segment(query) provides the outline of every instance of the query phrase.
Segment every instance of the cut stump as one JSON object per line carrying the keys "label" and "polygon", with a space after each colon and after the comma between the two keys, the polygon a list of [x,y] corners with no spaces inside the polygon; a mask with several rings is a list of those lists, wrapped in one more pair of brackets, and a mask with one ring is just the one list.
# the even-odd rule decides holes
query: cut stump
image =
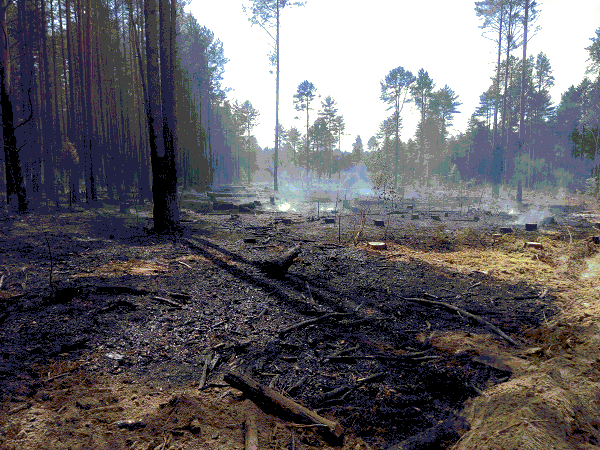
{"label": "cut stump", "polygon": [[385,250],[387,247],[386,243],[382,242],[370,242],[368,243],[370,247],[376,250]]}

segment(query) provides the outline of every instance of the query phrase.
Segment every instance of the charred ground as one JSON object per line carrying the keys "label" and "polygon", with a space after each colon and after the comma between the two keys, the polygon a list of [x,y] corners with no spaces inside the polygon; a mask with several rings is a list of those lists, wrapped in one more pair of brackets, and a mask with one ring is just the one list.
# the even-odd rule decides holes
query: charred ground
{"label": "charred ground", "polygon": [[[477,336],[509,355],[518,355],[536,343],[535,329],[560,311],[553,296],[544,286],[518,282],[504,283],[482,270],[454,270],[415,259],[397,260],[393,249],[409,248],[448,251],[464,243],[484,249],[492,244],[488,234],[500,225],[484,220],[455,227],[429,221],[420,226],[396,217],[387,253],[369,250],[365,242],[345,243],[355,230],[349,217],[341,244],[337,242],[338,225],[325,225],[294,215],[292,225],[283,225],[271,215],[200,215],[188,210],[181,232],[168,237],[151,234],[151,220],[117,214],[106,205],[102,210],[36,214],[7,219],[1,229],[3,279],[0,322],[3,435],[0,444],[7,448],[36,440],[11,426],[14,408],[51,405],[55,412],[84,394],[87,385],[95,400],[89,408],[71,405],[71,425],[76,428],[87,410],[119,403],[118,395],[107,400],[93,391],[101,380],[132,380],[160,393],[187,387],[195,394],[218,399],[226,388],[222,380],[224,371],[233,369],[247,374],[328,417],[338,419],[350,435],[362,438],[374,448],[386,448],[417,435],[420,441],[430,438],[437,449],[454,443],[464,427],[463,403],[491,386],[509,380],[511,368],[486,350],[456,350],[436,344],[438,336]],[[134,441],[144,448],[168,432],[172,441],[192,446],[207,442],[191,432],[171,432],[178,428],[166,421],[163,428],[113,436],[105,448],[130,448]],[[284,277],[268,278],[252,262],[277,254],[301,242],[303,252]],[[516,340],[516,348],[491,331],[490,327],[461,315],[460,310],[475,314]],[[112,421],[91,421],[96,433],[111,433]],[[318,435],[303,437],[296,448],[308,448],[321,442]],[[290,325],[340,312],[308,325],[286,330]],[[590,232],[580,229],[574,237],[582,239]],[[443,302],[461,309],[457,311],[442,306]],[[436,304],[406,299],[426,299]],[[374,227],[367,233],[382,233]],[[208,373],[202,387],[197,384]],[[62,448],[57,443],[45,448]]]}

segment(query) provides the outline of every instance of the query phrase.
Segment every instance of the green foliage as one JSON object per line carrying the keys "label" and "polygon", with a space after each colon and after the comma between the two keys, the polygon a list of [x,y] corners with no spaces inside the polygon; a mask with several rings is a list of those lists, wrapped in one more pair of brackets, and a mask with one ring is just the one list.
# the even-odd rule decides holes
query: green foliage
{"label": "green foliage", "polygon": [[432,93],[431,108],[434,116],[440,117],[442,120],[442,134],[445,135],[447,127],[451,126],[452,118],[455,113],[460,113],[457,108],[463,103],[458,101],[458,96],[447,84],[441,89]]}
{"label": "green foliage", "polygon": [[364,150],[362,140],[360,136],[361,135],[357,135],[356,139],[352,146],[352,151],[350,159],[350,164],[353,165],[360,163],[363,158],[363,152]]}
{"label": "green foliage", "polygon": [[310,108],[310,102],[314,99],[316,90],[315,86],[310,82],[305,80],[298,85],[296,94],[294,94],[294,106],[297,111],[302,111],[306,110],[308,115]]}
{"label": "green foliage", "polygon": [[415,104],[421,111],[422,120],[424,122],[429,103],[433,97],[433,90],[435,86],[432,79],[429,77],[428,72],[421,68],[415,81],[411,86],[411,91]]}
{"label": "green foliage", "polygon": [[553,170],[552,169],[551,173],[557,185],[562,187],[566,186],[572,182],[574,178],[573,174],[561,167],[558,168]]}
{"label": "green foliage", "polygon": [[277,13],[288,6],[304,6],[306,2],[301,2],[297,1],[293,2],[288,0],[250,0],[251,5],[249,8],[244,5],[242,7],[244,12],[250,12],[249,20],[254,25],[258,25],[265,29],[268,27],[273,26],[273,22],[277,17]]}
{"label": "green foliage", "polygon": [[597,177],[591,177],[587,179],[586,178],[585,192],[588,196],[589,195],[596,197],[600,197],[600,185],[599,181]]}
{"label": "green foliage", "polygon": [[589,47],[585,47],[589,54],[589,63],[588,67],[586,71],[586,75],[596,75],[600,78],[600,27],[596,29],[594,37],[589,39],[593,42]]}
{"label": "green foliage", "polygon": [[407,96],[411,86],[415,80],[414,74],[400,66],[393,69],[385,76],[385,81],[380,81],[381,93],[380,99],[389,105],[387,110],[393,109],[400,113],[405,103],[411,101]]}

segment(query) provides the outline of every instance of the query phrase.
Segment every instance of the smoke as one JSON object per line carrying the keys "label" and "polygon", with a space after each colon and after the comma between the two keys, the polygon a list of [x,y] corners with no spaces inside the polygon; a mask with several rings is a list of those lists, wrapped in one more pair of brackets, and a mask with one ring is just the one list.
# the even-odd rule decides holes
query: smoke
{"label": "smoke", "polygon": [[518,224],[522,225],[528,223],[538,223],[542,222],[545,218],[553,216],[552,215],[547,208],[541,208],[536,206],[530,209],[524,213],[520,215],[514,223],[514,224]]}

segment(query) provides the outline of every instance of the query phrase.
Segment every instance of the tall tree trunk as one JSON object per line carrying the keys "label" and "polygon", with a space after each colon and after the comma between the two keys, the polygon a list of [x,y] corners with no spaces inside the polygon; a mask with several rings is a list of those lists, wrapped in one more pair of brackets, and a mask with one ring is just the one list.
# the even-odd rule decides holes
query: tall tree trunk
{"label": "tall tree trunk", "polygon": [[45,0],[41,0],[41,27],[42,47],[41,52],[45,76],[41,77],[41,81],[44,85],[45,104],[44,106],[42,127],[44,151],[44,189],[47,201],[56,202],[56,197],[54,181],[54,164],[53,157],[55,142],[55,116],[53,113],[51,89],[50,88],[50,72],[47,48],[46,15]]}
{"label": "tall tree trunk", "polygon": [[494,119],[493,142],[492,149],[493,153],[492,158],[492,170],[491,177],[493,185],[493,195],[498,198],[499,192],[499,185],[501,177],[502,151],[502,147],[498,141],[498,118],[499,102],[500,84],[501,64],[502,34],[504,15],[504,6],[501,5],[499,30],[498,41],[498,48],[497,69],[494,102]]}
{"label": "tall tree trunk", "polygon": [[[75,54],[72,38],[73,30],[71,24],[71,15],[70,0],[66,0],[65,6],[67,41],[67,51],[69,63],[69,69],[68,73],[69,79],[69,85],[70,101],[68,104],[69,109],[68,113],[71,125],[68,129],[67,135],[70,142],[77,148],[81,148],[81,144],[78,139],[80,123],[77,119],[75,106],[76,100],[74,91],[75,87],[75,80],[74,75],[76,68],[74,58]],[[78,194],[79,178],[78,163],[74,161],[69,165],[69,207],[72,208],[73,203],[77,202]]]}
{"label": "tall tree trunk", "polygon": [[502,8],[500,15],[500,19],[498,41],[497,73],[496,74],[495,99],[494,97],[494,123],[493,146],[495,147],[497,143],[498,114],[499,104],[498,106],[498,101],[500,90],[500,81],[502,40],[502,33],[504,14],[504,9]]}
{"label": "tall tree trunk", "polygon": [[96,157],[98,172],[102,169],[103,179],[97,181],[101,186],[106,185],[107,175],[107,164],[101,165],[102,157],[106,162],[106,156],[108,151],[107,138],[107,130],[109,125],[107,118],[107,107],[105,99],[107,95],[107,90],[105,84],[105,71],[107,55],[104,54],[101,43],[101,32],[106,23],[102,19],[106,16],[99,17],[102,12],[101,6],[97,11],[97,22],[95,38],[96,64],[97,83],[99,96],[97,105],[97,123],[96,121],[97,131],[96,140],[97,144]]}
{"label": "tall tree trunk", "polygon": [[399,147],[399,97],[396,97],[396,106],[395,110],[396,112],[395,135],[396,140],[395,147],[395,165],[394,172],[395,176],[394,181],[394,189],[397,189],[398,185],[397,181],[398,175],[398,169]]}
{"label": "tall tree trunk", "polygon": [[275,139],[274,168],[274,191],[278,192],[278,161],[279,139],[279,92],[280,72],[279,49],[280,41],[279,37],[280,15],[280,2],[277,0],[276,3],[276,56],[277,61],[276,76],[276,116]]}
{"label": "tall tree trunk", "polygon": [[[56,169],[59,174],[58,157],[60,154],[62,139],[62,124],[64,117],[63,112],[59,110],[60,104],[58,89],[59,84],[58,79],[56,39],[54,24],[55,18],[53,7],[53,3],[51,1],[50,5],[52,41],[52,54],[53,66],[54,88],[54,100],[53,104],[54,108],[53,147],[53,165],[52,170]],[[59,207],[59,202],[58,179],[55,179],[53,191],[55,198],[55,204],[57,210]]]}
{"label": "tall tree trunk", "polygon": [[86,180],[86,193],[88,203],[97,201],[95,177],[94,153],[96,152],[94,138],[94,106],[92,102],[93,79],[92,36],[92,28],[91,23],[92,7],[91,0],[87,1],[87,28],[86,32],[87,66],[86,72],[87,78],[87,132],[88,138],[87,142],[88,160],[89,164],[88,171],[88,176]]}
{"label": "tall tree trunk", "polygon": [[[522,67],[521,85],[520,106],[519,138],[519,153],[521,154],[525,144],[525,125],[524,121],[525,111],[525,83],[527,67],[527,34],[528,28],[529,0],[525,0],[525,14],[523,26],[524,26],[523,52]],[[530,171],[530,162],[528,159],[528,173],[527,178],[529,181]]]}
{"label": "tall tree trunk", "polygon": [[[508,81],[510,61],[510,51],[512,43],[512,37],[513,1],[509,0],[508,22],[507,31],[506,59],[506,63],[504,81],[503,104],[502,117],[501,146],[505,146],[505,137],[508,142],[507,123],[508,113],[507,109],[508,93]],[[506,148],[503,152],[503,173],[505,182],[507,181],[506,176],[508,172],[508,168],[510,163],[508,160],[509,159],[508,144]]]}
{"label": "tall tree trunk", "polygon": [[[140,204],[143,204],[143,198],[151,198],[149,178],[149,172],[147,163],[146,130],[141,119],[141,114],[139,110],[139,101],[138,104],[138,113],[140,124],[140,184],[141,188],[140,193]],[[150,113],[149,99],[146,84],[144,69],[138,36],[136,30],[132,8],[130,5],[130,20],[132,24],[132,32],[135,45],[139,68],[139,73],[143,95],[143,104],[146,112],[147,122],[149,124],[152,117]]]}
{"label": "tall tree trunk", "polygon": [[308,189],[309,183],[309,141],[310,143],[309,136],[309,101],[307,100],[307,123],[306,142],[306,171],[307,169],[306,179],[307,183],[306,186]]}
{"label": "tall tree trunk", "polygon": [[247,140],[248,150],[247,169],[247,174],[248,184],[249,186],[251,181],[250,168],[250,153],[251,149],[250,148],[251,144],[250,139],[250,126],[248,126],[247,129],[248,135]]}
{"label": "tall tree trunk", "polygon": [[[145,0],[146,38],[148,61],[148,74],[150,98],[150,104],[152,119],[150,123],[153,179],[154,205],[154,229],[160,233],[166,232],[178,224],[178,213],[176,199],[175,152],[173,146],[174,141],[172,129],[174,108],[173,103],[175,99],[174,93],[173,64],[170,58],[172,45],[170,41],[171,36],[175,37],[175,32],[170,28],[172,24],[168,0],[160,0],[160,46],[159,44],[156,13],[156,0]],[[161,65],[159,69],[157,49],[160,48]]]}

